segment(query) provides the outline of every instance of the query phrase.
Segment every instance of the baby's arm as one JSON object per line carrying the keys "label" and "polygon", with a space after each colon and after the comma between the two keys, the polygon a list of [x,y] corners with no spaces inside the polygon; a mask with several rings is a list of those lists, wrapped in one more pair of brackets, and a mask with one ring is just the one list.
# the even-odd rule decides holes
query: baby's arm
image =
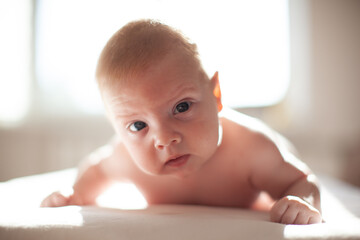
{"label": "baby's arm", "polygon": [[258,137],[259,149],[262,149],[254,162],[252,174],[250,179],[253,185],[257,188],[268,192],[276,201],[270,211],[270,217],[272,221],[287,224],[303,224],[320,223],[322,220],[321,213],[319,189],[316,183],[315,177],[306,166],[306,165],[299,160],[288,150],[282,144],[264,137]]}
{"label": "baby's arm", "polygon": [[97,197],[107,188],[111,181],[104,170],[108,161],[111,156],[112,152],[112,147],[113,146],[109,145],[101,148],[92,154],[80,164],[77,178],[72,189],[67,192],[55,192],[50,195],[43,200],[40,207],[57,207],[71,205],[90,205],[95,203]]}

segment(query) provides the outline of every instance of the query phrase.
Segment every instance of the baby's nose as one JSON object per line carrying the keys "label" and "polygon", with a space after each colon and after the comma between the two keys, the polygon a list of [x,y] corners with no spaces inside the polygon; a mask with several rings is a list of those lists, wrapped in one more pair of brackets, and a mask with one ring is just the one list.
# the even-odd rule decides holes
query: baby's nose
{"label": "baby's nose", "polygon": [[162,130],[158,132],[155,138],[155,143],[154,141],[155,147],[156,149],[161,150],[173,144],[177,144],[181,142],[182,139],[180,134],[170,129],[162,129]]}

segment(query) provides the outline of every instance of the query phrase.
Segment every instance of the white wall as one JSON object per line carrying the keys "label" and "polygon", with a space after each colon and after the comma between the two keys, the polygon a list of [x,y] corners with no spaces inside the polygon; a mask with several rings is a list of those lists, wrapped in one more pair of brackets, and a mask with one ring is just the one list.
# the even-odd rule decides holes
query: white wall
{"label": "white wall", "polygon": [[21,127],[12,129],[0,129],[0,181],[16,177],[47,172],[77,166],[80,161],[92,151],[109,141],[113,134],[113,130],[107,120],[102,117],[95,117],[93,118],[84,116],[73,119],[56,119],[49,117],[38,119],[31,119]]}
{"label": "white wall", "polygon": [[357,175],[348,178],[356,178],[360,182],[360,155],[358,151],[360,147],[360,19],[360,1],[356,0],[290,0],[292,56],[291,60],[292,68],[292,82],[288,97],[285,103],[291,127],[283,130],[296,142],[307,157],[310,164],[318,171],[343,177],[347,174]]}

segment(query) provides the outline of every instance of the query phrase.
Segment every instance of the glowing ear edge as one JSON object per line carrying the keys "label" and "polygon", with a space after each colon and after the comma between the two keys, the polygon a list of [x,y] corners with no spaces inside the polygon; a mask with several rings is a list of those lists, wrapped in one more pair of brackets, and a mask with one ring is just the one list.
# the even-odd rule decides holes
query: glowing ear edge
{"label": "glowing ear edge", "polygon": [[212,80],[213,86],[213,93],[216,98],[218,111],[219,113],[223,108],[223,106],[221,100],[221,91],[220,87],[219,80],[218,72],[215,72],[214,77],[213,75],[211,82]]}

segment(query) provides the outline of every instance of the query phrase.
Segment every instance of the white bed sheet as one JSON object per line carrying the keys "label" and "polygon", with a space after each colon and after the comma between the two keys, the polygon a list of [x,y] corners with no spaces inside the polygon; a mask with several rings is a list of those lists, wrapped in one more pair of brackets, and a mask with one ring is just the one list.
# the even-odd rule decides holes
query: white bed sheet
{"label": "white bed sheet", "polygon": [[75,175],[75,169],[70,169],[51,173],[20,178],[0,183],[0,239],[103,239],[107,240],[122,239],[268,239],[360,239],[360,190],[335,179],[325,177],[321,177],[322,187],[322,196],[323,213],[327,223],[308,225],[285,225],[269,222],[267,213],[240,209],[197,206],[169,205],[150,206],[144,209],[137,209],[129,210],[92,206],[86,207],[70,206],[58,208],[38,208],[40,201],[51,191],[72,185]]}

